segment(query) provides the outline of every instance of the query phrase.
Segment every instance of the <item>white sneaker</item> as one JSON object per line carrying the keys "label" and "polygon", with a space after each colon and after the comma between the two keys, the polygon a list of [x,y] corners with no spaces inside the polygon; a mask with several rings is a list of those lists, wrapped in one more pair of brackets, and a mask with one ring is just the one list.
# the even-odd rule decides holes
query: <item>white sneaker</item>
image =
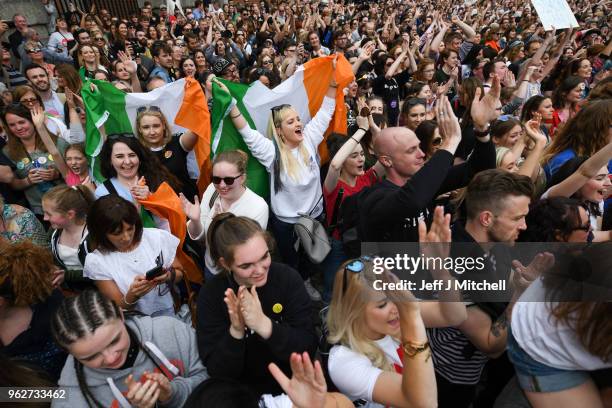
{"label": "white sneaker", "polygon": [[308,280],[304,281],[304,284],[307,292],[311,299],[311,300],[316,301],[321,301],[322,299],[321,295],[318,290],[313,287],[309,278]]}

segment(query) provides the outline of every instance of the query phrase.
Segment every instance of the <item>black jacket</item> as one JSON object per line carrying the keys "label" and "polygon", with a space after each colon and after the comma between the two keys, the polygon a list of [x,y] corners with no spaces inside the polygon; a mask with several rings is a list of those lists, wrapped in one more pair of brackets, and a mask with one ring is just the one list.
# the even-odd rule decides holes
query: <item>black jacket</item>
{"label": "black jacket", "polygon": [[285,265],[273,262],[270,267],[266,284],[257,290],[263,311],[273,322],[272,336],[266,340],[248,330],[242,340],[235,340],[229,333],[230,321],[224,298],[225,290],[232,287],[236,293],[239,286],[233,279],[224,273],[217,276],[206,284],[199,293],[197,309],[197,335],[199,354],[210,375],[214,377],[233,378],[249,386],[259,394],[268,393],[277,394],[283,392],[267,369],[269,362],[275,362],[290,378],[291,374],[289,363],[290,353],[307,351],[313,356],[316,349],[317,339],[312,320],[310,299],[305,289],[302,279],[297,271]]}
{"label": "black jacket", "polygon": [[466,186],[474,175],[480,171],[491,168],[495,168],[495,148],[491,141],[484,143],[477,141],[469,161],[453,167],[453,155],[445,150],[439,150],[425,164],[404,186],[398,186],[386,180],[371,187],[371,191],[367,196],[363,204],[363,213],[367,215],[366,242],[418,242],[418,222],[420,218],[429,218],[430,208],[438,195]]}

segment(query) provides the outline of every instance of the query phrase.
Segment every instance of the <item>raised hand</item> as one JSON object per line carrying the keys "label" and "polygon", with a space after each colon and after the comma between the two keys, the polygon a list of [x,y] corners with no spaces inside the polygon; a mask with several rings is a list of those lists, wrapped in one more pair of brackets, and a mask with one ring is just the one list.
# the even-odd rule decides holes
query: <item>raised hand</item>
{"label": "raised hand", "polygon": [[31,112],[32,120],[34,125],[37,130],[45,126],[46,116],[44,112],[41,107],[37,106],[36,106],[32,108]]}
{"label": "raised hand", "polygon": [[137,66],[135,62],[131,60],[129,56],[123,51],[118,51],[117,55],[121,62],[124,64],[126,71],[132,75],[136,73],[137,69]]}
{"label": "raised hand", "polygon": [[262,330],[264,321],[269,320],[263,312],[259,298],[255,286],[253,285],[250,290],[243,286],[241,286],[238,293],[238,297],[240,301],[240,308],[245,325],[259,334]]}
{"label": "raised hand", "polygon": [[488,124],[497,118],[496,106],[500,98],[500,93],[501,89],[500,80],[495,73],[491,75],[493,82],[490,91],[485,96],[481,98],[482,91],[481,88],[476,88],[475,94],[471,108],[471,115],[475,125],[477,128],[482,129],[486,128]]}
{"label": "raised hand", "polygon": [[457,118],[454,113],[447,97],[444,94],[438,101],[435,108],[437,123],[438,121],[439,131],[444,139],[444,143],[445,147],[451,147],[454,145],[455,149],[462,137],[461,129]]}
{"label": "raised hand", "polygon": [[194,203],[192,203],[185,197],[183,193],[180,193],[179,196],[183,210],[189,220],[199,222],[201,215],[201,209],[199,200],[197,194],[194,198]]}
{"label": "raised hand", "polygon": [[231,288],[228,288],[225,292],[224,302],[226,303],[230,320],[230,333],[235,339],[240,339],[244,337],[244,333],[245,323],[240,308],[241,308],[239,299]]}
{"label": "raised hand", "polygon": [[292,371],[292,376],[290,380],[277,365],[273,363],[269,364],[268,368],[273,376],[291,400],[295,408],[323,408],[325,405],[327,388],[324,375],[319,360],[313,364],[307,352],[301,354],[293,353],[290,357],[290,363]]}
{"label": "raised hand", "polygon": [[522,291],[526,289],[536,278],[540,276],[553,266],[555,262],[555,258],[553,254],[547,252],[543,252],[536,255],[536,256],[528,266],[525,266],[517,260],[512,261],[513,270],[511,277],[511,284],[515,290]]}

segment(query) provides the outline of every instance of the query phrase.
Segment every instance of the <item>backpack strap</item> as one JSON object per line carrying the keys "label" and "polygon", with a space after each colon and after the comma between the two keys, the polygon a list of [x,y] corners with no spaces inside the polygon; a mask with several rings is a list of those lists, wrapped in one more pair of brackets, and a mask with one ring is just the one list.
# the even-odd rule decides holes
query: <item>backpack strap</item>
{"label": "backpack strap", "polygon": [[65,265],[59,256],[58,250],[57,247],[59,239],[61,234],[60,234],[59,230],[55,229],[52,233],[50,242],[51,246],[51,250],[55,263],[59,266],[64,269],[67,269]]}

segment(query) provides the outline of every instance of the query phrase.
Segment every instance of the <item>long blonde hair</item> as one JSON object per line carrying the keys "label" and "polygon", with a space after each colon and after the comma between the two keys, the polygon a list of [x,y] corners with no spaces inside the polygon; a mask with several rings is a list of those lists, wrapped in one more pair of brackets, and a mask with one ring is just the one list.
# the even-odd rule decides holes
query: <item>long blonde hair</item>
{"label": "long blonde hair", "polygon": [[[378,279],[378,275],[374,275],[371,262],[364,262],[365,268],[361,273],[345,272],[345,266],[352,261],[347,261],[339,268],[335,278],[332,298],[327,316],[328,340],[330,344],[340,344],[349,348],[353,351],[366,356],[374,366],[386,371],[393,371],[393,367],[381,348],[372,340],[368,338],[365,333],[366,325],[364,313],[368,302],[372,300],[373,291],[372,286],[374,280]],[[346,275],[346,291],[344,291],[344,275]]]}
{"label": "long blonde hair", "polygon": [[[286,145],[284,137],[278,134],[277,129],[281,127],[282,122],[287,118],[288,114],[296,111],[289,105],[284,105],[276,110],[272,110],[270,118],[268,122],[268,127],[267,131],[268,137],[272,138],[278,146],[280,157],[281,169],[285,171],[290,178],[295,181],[299,181],[300,171],[300,164],[293,155],[290,148]],[[308,164],[309,154],[303,143],[300,143],[298,147],[300,155],[306,166]]]}
{"label": "long blonde hair", "polygon": [[164,114],[160,111],[156,110],[147,109],[137,114],[136,121],[136,135],[139,141],[145,146],[149,148],[153,147],[145,140],[140,130],[141,122],[142,118],[146,116],[152,116],[160,119],[164,132],[163,144],[165,145],[169,143],[172,139],[172,135],[170,127],[168,122]]}

